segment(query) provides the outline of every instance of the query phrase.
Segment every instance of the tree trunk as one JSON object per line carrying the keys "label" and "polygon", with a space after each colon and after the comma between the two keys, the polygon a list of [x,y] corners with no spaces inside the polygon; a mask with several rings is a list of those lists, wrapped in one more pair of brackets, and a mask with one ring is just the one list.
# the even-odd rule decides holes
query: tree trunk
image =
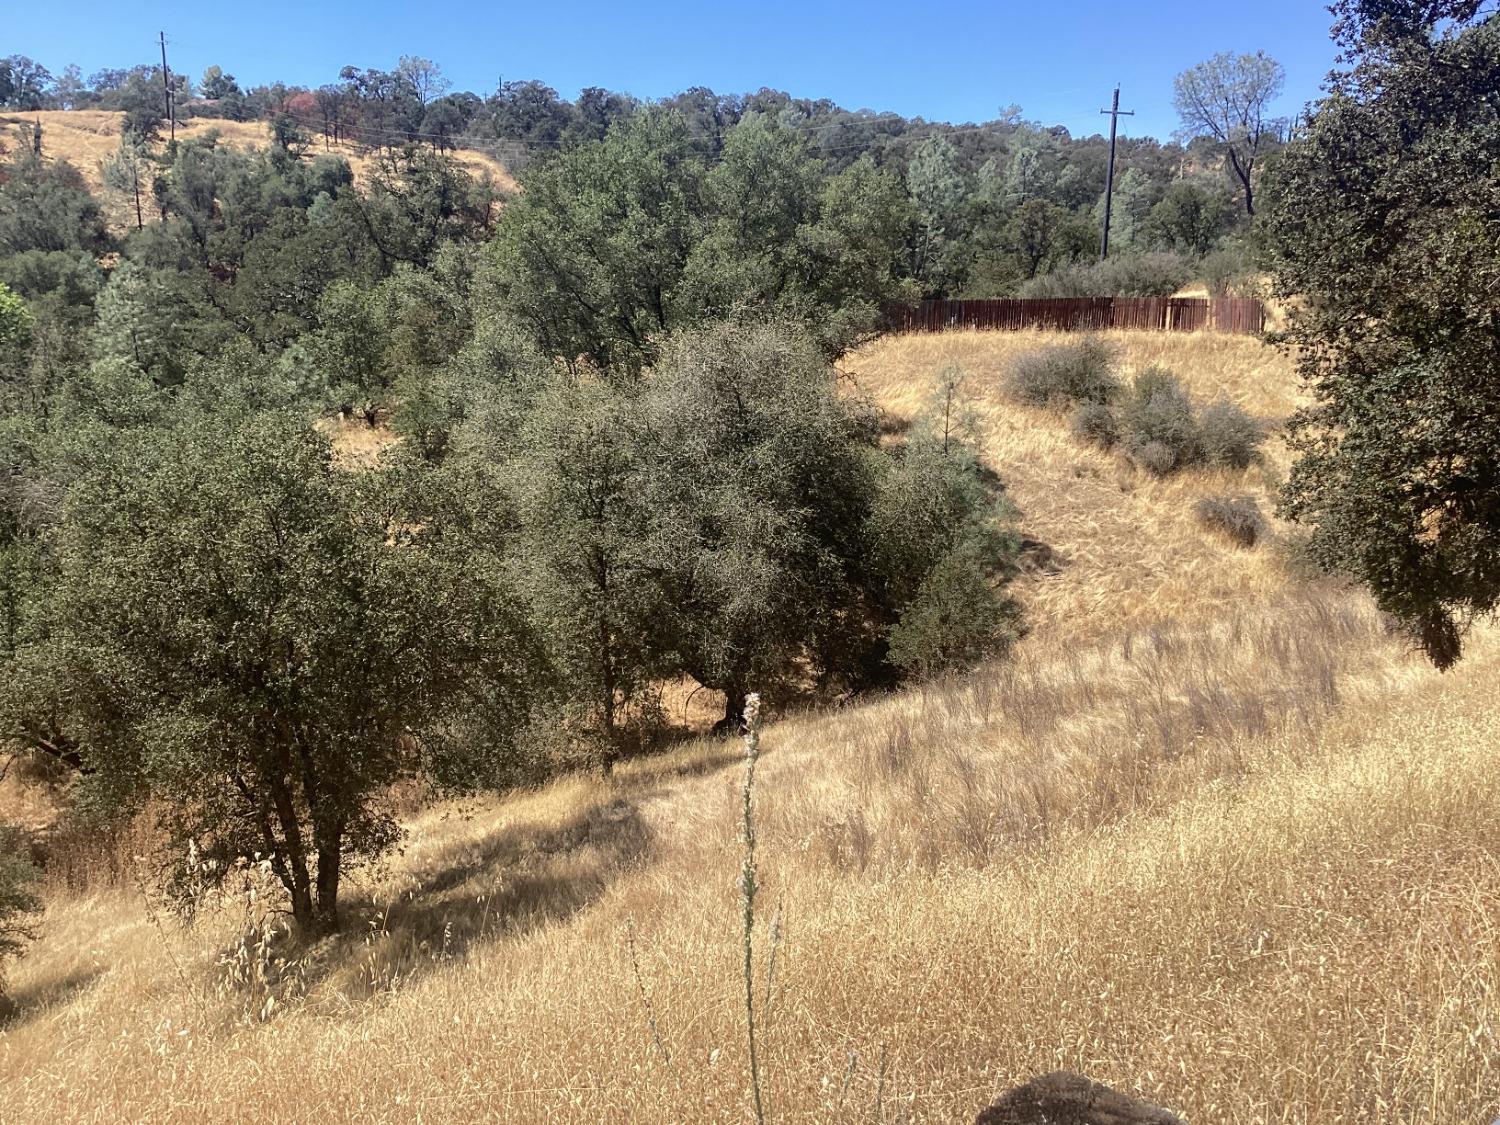
{"label": "tree trunk", "polygon": [[285,852],[283,881],[291,897],[294,923],[299,934],[308,935],[316,931],[316,916],[314,896],[307,854],[292,792],[284,777],[271,779],[270,788],[272,802]]}
{"label": "tree trunk", "polygon": [[1237,153],[1231,144],[1228,150],[1228,157],[1233,171],[1242,186],[1247,215],[1254,217],[1253,203],[1253,190],[1251,180],[1252,165],[1248,164],[1242,165]]}
{"label": "tree trunk", "polygon": [[338,840],[320,842],[318,861],[316,915],[314,921],[314,932],[321,936],[338,932],[340,925],[338,906],[338,895],[341,876],[341,846]]}
{"label": "tree trunk", "polygon": [[742,684],[733,684],[725,687],[725,712],[723,717],[713,728],[714,733],[729,736],[739,733],[742,724],[747,695],[747,691]]}

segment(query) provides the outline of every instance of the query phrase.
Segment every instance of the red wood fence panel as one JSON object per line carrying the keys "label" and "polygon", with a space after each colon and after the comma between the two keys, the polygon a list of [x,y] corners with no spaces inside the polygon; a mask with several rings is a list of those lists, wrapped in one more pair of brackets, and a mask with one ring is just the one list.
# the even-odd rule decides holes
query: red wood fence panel
{"label": "red wood fence panel", "polygon": [[953,328],[1008,330],[1039,328],[1073,331],[1113,328],[1182,331],[1213,330],[1232,333],[1256,334],[1264,330],[1265,310],[1259,300],[1242,298],[1095,298],[1007,298],[924,301],[915,306],[891,310],[887,321],[894,331],[940,331]]}

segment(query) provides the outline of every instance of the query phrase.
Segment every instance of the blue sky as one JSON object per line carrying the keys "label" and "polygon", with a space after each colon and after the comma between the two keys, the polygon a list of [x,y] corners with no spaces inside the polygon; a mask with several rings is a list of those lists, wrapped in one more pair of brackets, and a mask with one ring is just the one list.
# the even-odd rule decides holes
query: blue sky
{"label": "blue sky", "polygon": [[404,53],[436,60],[458,87],[488,93],[499,78],[540,78],[571,99],[584,86],[597,85],[654,98],[697,85],[734,93],[771,85],[805,97],[829,97],[842,105],[957,122],[992,119],[1003,105],[1018,103],[1027,119],[1066,126],[1079,136],[1102,130],[1108,121],[1098,115],[1116,82],[1122,85],[1122,107],[1138,112],[1121,123],[1127,134],[1168,137],[1177,124],[1170,103],[1173,75],[1216,52],[1266,50],[1287,68],[1287,90],[1278,111],[1289,114],[1315,96],[1333,58],[1327,10],[1319,3],[1267,0],[1250,7],[1199,2],[1144,5],[1081,3],[800,3],[778,0],[747,4],[575,0],[567,4],[372,0],[362,3],[135,3],[125,0],[56,4],[7,0],[0,54],[27,54],[55,71],[74,61],[85,71],[154,60],[156,31],[166,30],[172,67],[196,78],[208,64],[218,64],[248,85],[277,79],[314,86],[334,79],[343,64],[387,67]]}

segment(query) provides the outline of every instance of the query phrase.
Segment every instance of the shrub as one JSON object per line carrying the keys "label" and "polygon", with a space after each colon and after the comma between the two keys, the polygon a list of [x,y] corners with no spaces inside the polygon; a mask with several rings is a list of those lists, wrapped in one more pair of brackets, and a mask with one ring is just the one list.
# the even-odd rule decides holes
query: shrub
{"label": "shrub", "polygon": [[1207,255],[1200,264],[1197,273],[1212,297],[1240,296],[1257,296],[1258,284],[1253,262],[1242,248],[1227,248]]}
{"label": "shrub", "polygon": [[874,574],[890,620],[888,665],[906,675],[924,677],[967,668],[985,658],[1003,653],[1017,634],[1019,619],[1016,605],[1004,591],[1004,582],[1015,572],[1020,539],[1006,527],[1016,515],[1004,499],[1000,482],[986,479],[986,470],[968,445],[943,441],[933,416],[919,420],[913,436],[887,471],[882,472],[866,526],[865,567]]}
{"label": "shrub", "polygon": [[990,565],[978,542],[966,542],[940,559],[923,580],[914,600],[906,606],[899,622],[890,631],[890,661],[907,673],[924,677],[971,668],[985,658],[1004,652],[1019,633],[1016,603],[998,594],[986,573]]}
{"label": "shrub", "polygon": [[1112,409],[1104,403],[1084,403],[1072,415],[1070,426],[1072,433],[1081,440],[1101,446],[1106,449],[1114,447],[1119,438],[1118,422]]}
{"label": "shrub", "polygon": [[1068,266],[1034,278],[1023,284],[1017,292],[1023,297],[1167,297],[1178,291],[1192,279],[1195,270],[1191,258],[1166,251],[1113,257],[1102,263]]}
{"label": "shrub", "polygon": [[1259,460],[1260,452],[1259,447],[1264,438],[1264,431],[1259,422],[1233,403],[1221,399],[1200,411],[1198,424],[1199,438],[1204,461],[1211,465],[1242,469]]}
{"label": "shrub", "polygon": [[1266,533],[1266,523],[1255,500],[1250,497],[1220,497],[1204,497],[1194,504],[1194,513],[1201,526],[1221,534],[1240,547],[1247,548],[1255,546]]}
{"label": "shrub", "polygon": [[1106,403],[1118,392],[1119,384],[1113,372],[1116,352],[1099,337],[1087,336],[1075,342],[1057,345],[1024,354],[1014,361],[1006,375],[1005,387],[1014,398],[1031,405],[1040,406],[1058,403]]}
{"label": "shrub", "polygon": [[1202,460],[1202,448],[1198,424],[1191,400],[1175,376],[1161,368],[1153,366],[1138,374],[1133,382],[1131,393],[1120,408],[1119,425],[1126,454],[1140,466],[1160,475]]}
{"label": "shrub", "polygon": [[[1083,401],[1070,418],[1070,428],[1076,438],[1107,448],[1118,446],[1135,465],[1159,476],[1197,464],[1243,469],[1258,460],[1264,433],[1261,424],[1236,405],[1222,399],[1199,411],[1173,373],[1154,365],[1136,375],[1128,393],[1116,407],[1103,400]],[[1063,387],[1064,381],[1045,363],[1036,362],[1030,368],[1018,363],[1011,373],[1011,392],[1034,402],[1043,387]],[[1059,389],[1042,401],[1050,401],[1066,394]],[[1037,353],[1022,360],[1036,361]]]}
{"label": "shrub", "polygon": [[1149,441],[1143,445],[1132,448],[1129,455],[1134,463],[1158,476],[1164,476],[1180,466],[1177,456],[1170,447],[1160,441]]}

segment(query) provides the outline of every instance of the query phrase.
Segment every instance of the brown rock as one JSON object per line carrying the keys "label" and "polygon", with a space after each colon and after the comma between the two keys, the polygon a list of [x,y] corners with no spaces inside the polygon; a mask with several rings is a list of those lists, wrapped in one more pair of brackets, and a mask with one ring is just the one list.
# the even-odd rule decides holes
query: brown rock
{"label": "brown rock", "polygon": [[974,1125],[1184,1125],[1180,1118],[1167,1111],[1114,1090],[1072,1072],[1058,1071],[1038,1077],[1010,1091],[979,1114]]}

